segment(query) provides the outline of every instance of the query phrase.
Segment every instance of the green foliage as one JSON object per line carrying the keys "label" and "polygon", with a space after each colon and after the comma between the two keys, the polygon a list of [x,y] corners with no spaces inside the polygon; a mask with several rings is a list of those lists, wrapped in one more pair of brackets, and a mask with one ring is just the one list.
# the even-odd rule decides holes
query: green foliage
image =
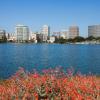
{"label": "green foliage", "polygon": [[81,42],[85,41],[85,38],[84,38],[80,36],[76,37],[73,39],[73,42]]}
{"label": "green foliage", "polygon": [[7,42],[7,40],[6,36],[3,36],[1,40],[0,38],[0,43]]}
{"label": "green foliage", "polygon": [[87,41],[91,41],[97,38],[94,38],[96,37],[90,36],[86,38]]}
{"label": "green foliage", "polygon": [[70,38],[69,39],[57,38],[55,39],[55,43],[61,43],[61,44],[69,42],[71,43],[80,42],[86,41],[84,40],[86,39],[80,36],[76,37],[74,39]]}
{"label": "green foliage", "polygon": [[67,40],[61,37],[62,38],[55,38],[55,43],[61,43],[62,44],[67,42]]}

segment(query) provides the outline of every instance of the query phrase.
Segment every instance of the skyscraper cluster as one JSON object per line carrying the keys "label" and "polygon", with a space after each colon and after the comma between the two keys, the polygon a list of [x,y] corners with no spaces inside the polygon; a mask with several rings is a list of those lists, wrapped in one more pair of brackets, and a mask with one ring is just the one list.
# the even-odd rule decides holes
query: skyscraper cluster
{"label": "skyscraper cluster", "polygon": [[51,34],[50,27],[51,26],[45,25],[44,24],[40,30],[40,32],[34,33],[30,33],[28,26],[21,25],[17,25],[15,29],[16,39],[17,42],[23,42],[28,41],[34,39],[34,41],[37,40],[41,42],[54,42],[55,40],[55,38],[56,36],[60,38],[61,37],[65,39],[71,38],[75,38],[75,37],[79,36],[79,27],[77,26],[71,26],[69,27],[69,31],[65,30],[63,30],[60,32],[58,32],[60,33],[55,35],[54,32],[52,33]]}
{"label": "skyscraper cluster", "polygon": [[[37,42],[49,42],[53,43],[55,40],[55,38],[72,39],[74,39],[74,38],[79,36],[79,27],[77,26],[71,26],[67,29],[64,29],[60,31],[56,32],[51,32],[50,28],[51,27],[47,25],[43,25],[40,30],[39,32],[31,32],[28,26],[22,25],[16,25],[15,30],[15,32],[14,33],[6,34],[6,31],[4,30],[0,30],[0,40],[6,39],[5,38],[6,36],[8,41],[21,42],[30,42],[28,41]],[[88,34],[89,38],[91,36],[96,37],[100,37],[100,25],[90,25],[92,26],[88,26]]]}

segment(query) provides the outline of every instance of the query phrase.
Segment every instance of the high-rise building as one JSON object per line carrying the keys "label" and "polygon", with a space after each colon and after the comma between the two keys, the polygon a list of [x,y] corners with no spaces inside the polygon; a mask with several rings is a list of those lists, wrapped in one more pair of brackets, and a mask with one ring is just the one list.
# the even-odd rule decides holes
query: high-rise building
{"label": "high-rise building", "polygon": [[0,41],[5,41],[6,39],[6,31],[4,30],[0,30]]}
{"label": "high-rise building", "polygon": [[100,37],[100,25],[91,25],[93,26],[88,26],[88,36],[99,37]]}
{"label": "high-rise building", "polygon": [[44,25],[41,30],[41,33],[44,34],[48,35],[49,37],[50,33],[50,27],[48,25]]}
{"label": "high-rise building", "polygon": [[29,30],[28,26],[21,25],[17,25],[15,29],[16,37],[17,42],[27,42],[29,39]]}
{"label": "high-rise building", "polygon": [[50,27],[48,25],[44,25],[41,30],[41,33],[43,37],[43,40],[44,42],[47,41],[50,36]]}
{"label": "high-rise building", "polygon": [[68,38],[72,38],[72,39],[78,36],[79,36],[79,27],[77,26],[71,26],[70,25],[69,30]]}

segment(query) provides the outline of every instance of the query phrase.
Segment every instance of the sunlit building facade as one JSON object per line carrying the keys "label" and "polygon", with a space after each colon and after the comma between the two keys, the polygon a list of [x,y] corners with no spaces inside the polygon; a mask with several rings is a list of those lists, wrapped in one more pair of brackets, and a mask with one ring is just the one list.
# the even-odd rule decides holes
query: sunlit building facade
{"label": "sunlit building facade", "polygon": [[50,27],[48,25],[44,25],[41,30],[41,33],[43,37],[42,37],[44,42],[46,42],[50,36]]}
{"label": "sunlit building facade", "polygon": [[77,26],[70,26],[69,29],[68,38],[72,38],[72,39],[78,36],[79,36],[79,27]]}
{"label": "sunlit building facade", "polygon": [[28,26],[21,25],[17,25],[15,29],[16,37],[16,41],[19,42],[25,42],[29,41],[29,30]]}
{"label": "sunlit building facade", "polygon": [[60,37],[64,38],[62,39],[67,39],[68,37],[68,30],[61,30],[60,35]]}
{"label": "sunlit building facade", "polygon": [[88,36],[99,37],[100,37],[100,25],[91,25],[93,26],[88,26]]}

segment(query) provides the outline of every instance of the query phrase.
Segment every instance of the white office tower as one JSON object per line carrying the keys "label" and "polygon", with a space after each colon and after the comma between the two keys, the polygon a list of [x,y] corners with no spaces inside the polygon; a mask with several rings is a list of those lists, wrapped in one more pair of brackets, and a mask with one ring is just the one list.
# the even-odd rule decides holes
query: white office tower
{"label": "white office tower", "polygon": [[28,42],[29,40],[29,30],[28,26],[21,25],[17,25],[15,29],[16,37],[16,41],[19,42]]}
{"label": "white office tower", "polygon": [[42,41],[45,42],[47,41],[50,36],[50,27],[48,25],[44,25],[41,30],[42,37]]}

